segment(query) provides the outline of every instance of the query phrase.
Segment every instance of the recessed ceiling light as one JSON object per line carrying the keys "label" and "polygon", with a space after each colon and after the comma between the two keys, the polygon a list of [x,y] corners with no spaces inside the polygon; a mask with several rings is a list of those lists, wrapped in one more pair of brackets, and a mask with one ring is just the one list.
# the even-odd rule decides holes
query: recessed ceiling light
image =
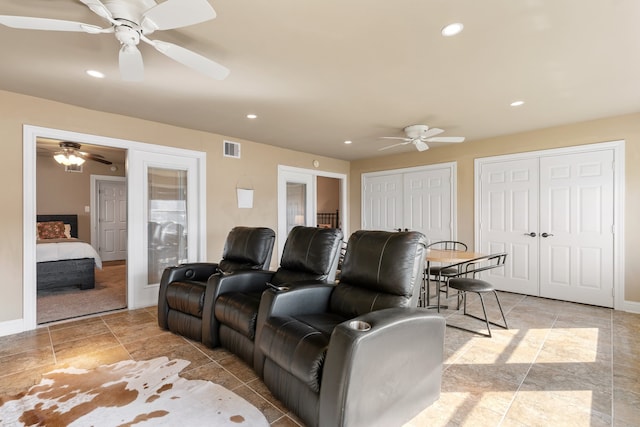
{"label": "recessed ceiling light", "polygon": [[351,140],[348,140],[344,141],[344,144],[352,144],[352,141]]}
{"label": "recessed ceiling light", "polygon": [[247,114],[246,118],[247,117],[249,119],[256,119],[257,117],[257,115],[255,114]]}
{"label": "recessed ceiling light", "polygon": [[452,23],[442,28],[441,33],[443,36],[448,37],[453,36],[458,34],[462,31],[464,27],[462,23]]}
{"label": "recessed ceiling light", "polygon": [[524,101],[520,101],[522,100],[518,101],[515,101],[510,104],[510,106],[515,107],[520,106],[524,104]]}
{"label": "recessed ceiling light", "polygon": [[87,70],[86,73],[90,76],[96,78],[101,78],[99,79],[105,78],[105,75],[103,73],[96,70]]}

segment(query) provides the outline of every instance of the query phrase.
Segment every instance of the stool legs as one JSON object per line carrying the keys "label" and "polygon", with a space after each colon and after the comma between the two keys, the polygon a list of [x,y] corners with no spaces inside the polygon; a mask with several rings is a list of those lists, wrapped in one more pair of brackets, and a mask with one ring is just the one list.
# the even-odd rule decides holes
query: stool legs
{"label": "stool legs", "polygon": [[491,331],[490,324],[501,327],[505,329],[509,329],[503,310],[496,291],[492,290],[493,294],[495,295],[496,299],[504,324],[502,325],[489,321],[487,314],[483,296],[481,292],[474,292],[479,296],[484,316],[483,318],[467,313],[467,291],[459,291],[458,296],[458,302],[457,309],[460,310],[460,297],[463,301],[463,314],[470,317],[483,321],[486,323],[488,333],[486,334],[475,331],[457,326],[447,323],[447,325],[455,328],[471,332],[490,337],[492,337],[492,333]]}

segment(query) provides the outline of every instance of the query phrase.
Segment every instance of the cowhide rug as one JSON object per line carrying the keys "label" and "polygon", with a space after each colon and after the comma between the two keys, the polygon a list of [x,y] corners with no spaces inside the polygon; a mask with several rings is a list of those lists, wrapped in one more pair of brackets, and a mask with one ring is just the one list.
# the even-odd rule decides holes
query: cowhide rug
{"label": "cowhide rug", "polygon": [[179,426],[268,426],[268,422],[259,410],[237,395],[221,386],[204,380],[189,380],[179,377],[178,373],[191,362],[178,359],[169,361],[165,356],[147,361],[124,361],[90,370],[70,368],[56,370],[44,375],[40,383],[31,387],[28,391],[12,397],[0,397],[0,425],[5,426]]}

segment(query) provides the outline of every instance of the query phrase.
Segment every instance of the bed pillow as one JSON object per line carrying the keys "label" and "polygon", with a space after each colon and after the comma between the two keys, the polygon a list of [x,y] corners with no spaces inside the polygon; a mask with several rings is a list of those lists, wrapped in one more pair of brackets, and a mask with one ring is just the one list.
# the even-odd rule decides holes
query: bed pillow
{"label": "bed pillow", "polygon": [[49,222],[41,222],[37,223],[38,231],[38,235],[40,239],[52,239],[65,238],[65,229],[63,221],[51,221]]}
{"label": "bed pillow", "polygon": [[69,239],[72,237],[71,234],[71,225],[65,223],[64,226],[64,233],[65,237]]}

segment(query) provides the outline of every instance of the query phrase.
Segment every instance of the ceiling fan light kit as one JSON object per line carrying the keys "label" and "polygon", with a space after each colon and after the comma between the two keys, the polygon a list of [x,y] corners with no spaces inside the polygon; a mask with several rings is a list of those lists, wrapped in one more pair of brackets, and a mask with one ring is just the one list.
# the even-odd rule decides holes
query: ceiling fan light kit
{"label": "ceiling fan light kit", "polygon": [[167,30],[185,27],[214,19],[217,15],[207,0],[167,0],[159,4],[152,0],[80,0],[93,12],[110,23],[110,27],[104,28],[89,24],[79,22],[42,18],[0,15],[0,24],[17,29],[84,32],[91,34],[113,33],[121,45],[119,57],[119,66],[122,79],[126,81],[141,81],[144,76],[144,66],[141,53],[137,47],[141,40],[173,60],[215,79],[223,81],[229,74],[229,69],[206,57],[174,44],[157,40],[151,40],[147,36],[158,30]]}
{"label": "ceiling fan light kit", "polygon": [[420,153],[429,149],[427,142],[457,143],[464,142],[465,138],[463,137],[435,137],[445,131],[443,129],[435,128],[430,128],[426,125],[417,124],[408,126],[403,129],[405,133],[406,137],[380,137],[383,139],[387,139],[402,140],[403,142],[380,148],[379,151],[385,150],[399,146],[413,144]]}
{"label": "ceiling fan light kit", "polygon": [[110,166],[112,162],[105,159],[102,155],[89,153],[80,151],[81,147],[81,144],[74,142],[63,141],[59,143],[61,150],[55,153],[53,157],[56,162],[65,166],[80,166],[84,164],[87,159],[96,161]]}

